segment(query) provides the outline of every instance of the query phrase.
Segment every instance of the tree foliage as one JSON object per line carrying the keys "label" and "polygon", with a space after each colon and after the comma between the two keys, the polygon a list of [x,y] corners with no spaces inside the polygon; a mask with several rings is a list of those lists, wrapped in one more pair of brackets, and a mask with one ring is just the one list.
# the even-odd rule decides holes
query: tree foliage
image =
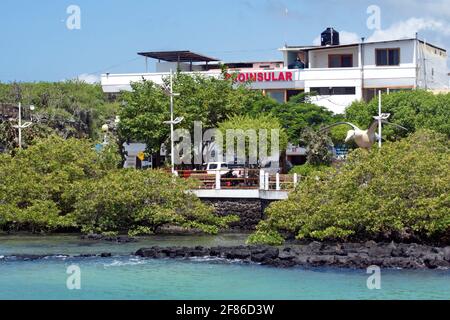
{"label": "tree foliage", "polygon": [[92,179],[87,182],[77,183],[72,190],[75,198],[75,209],[73,215],[77,225],[83,226],[83,232],[110,233],[127,232],[132,235],[151,234],[157,232],[160,227],[168,225],[175,225],[190,229],[195,228],[207,233],[217,233],[220,228],[226,227],[227,223],[236,220],[231,216],[221,218],[213,214],[212,207],[205,205],[194,195],[188,192],[194,183],[175,178],[165,172],[154,170],[143,171],[129,170],[109,171],[102,179]]}
{"label": "tree foliage", "polygon": [[317,132],[307,127],[303,132],[301,137],[302,145],[306,146],[307,154],[307,163],[313,166],[330,165],[333,159],[333,155],[331,150],[333,143],[331,139],[327,133],[322,132]]}
{"label": "tree foliage", "polygon": [[[317,130],[321,127],[341,121],[343,119],[342,115],[335,115],[330,111],[325,108],[308,102],[308,98],[309,94],[301,93],[301,94],[294,96],[286,103],[278,103],[273,100],[271,104],[257,105],[249,112],[251,116],[258,116],[262,114],[269,114],[279,119],[280,123],[285,130],[287,134],[289,142],[296,144],[305,144],[301,139],[304,133],[310,129]],[[341,141],[346,137],[341,128],[332,128],[332,138]]]}
{"label": "tree foliage", "polygon": [[[450,123],[448,119],[450,112],[450,94],[440,94],[436,95],[430,92],[419,90],[412,91],[403,91],[382,95],[382,112],[391,114],[389,121],[400,125],[408,129],[408,132],[392,126],[383,126],[383,138],[390,140],[395,140],[419,129],[430,129],[445,134],[450,137]],[[367,128],[373,120],[373,116],[378,115],[378,99],[376,98],[368,103],[362,102],[355,102],[345,110],[345,116],[347,120],[358,125],[363,129]]]}
{"label": "tree foliage", "polygon": [[[91,138],[95,139],[99,137],[101,126],[109,120],[114,118],[118,107],[117,103],[110,103],[106,98],[99,84],[93,85],[78,81],[67,81],[54,83],[46,82],[0,84],[0,104],[15,105],[22,101],[24,121],[29,121],[32,116],[33,126],[23,130],[23,137],[24,145],[28,145],[35,139],[46,137],[56,134],[64,138],[74,137],[79,138]],[[17,130],[11,127],[16,124],[4,119],[0,116],[0,144],[11,150],[17,146]],[[27,107],[33,105],[37,108],[31,113]]]}
{"label": "tree foliage", "polygon": [[160,225],[169,224],[198,229],[213,233],[235,218],[218,218],[212,214],[210,208],[203,205],[192,195],[187,192],[190,184],[167,173],[157,171],[156,172],[117,170],[120,159],[115,145],[110,145],[97,152],[89,140],[77,139],[63,139],[57,136],[52,136],[46,139],[38,140],[35,144],[13,156],[8,154],[0,154],[0,229],[9,231],[28,230],[34,232],[51,231],[69,228],[82,231],[109,232],[128,231],[132,233],[147,233],[157,230]]}
{"label": "tree foliage", "polygon": [[28,229],[33,231],[46,230],[50,231],[60,227],[72,226],[71,222],[64,217],[71,211],[73,202],[66,199],[66,195],[74,182],[91,178],[97,178],[102,175],[102,167],[108,167],[94,151],[91,144],[87,140],[73,139],[65,140],[55,135],[37,142],[27,149],[18,152],[15,156],[3,155],[0,159],[0,210],[4,229],[17,230]]}
{"label": "tree foliage", "polygon": [[[213,128],[231,116],[244,114],[256,103],[268,103],[269,99],[263,96],[260,91],[252,91],[243,86],[235,86],[232,80],[228,80],[177,73],[174,77],[174,92],[180,93],[180,97],[175,97],[174,109],[175,117],[184,117],[184,121],[176,127],[187,129],[193,132],[194,121],[201,121],[204,129]],[[158,152],[162,144],[169,138],[170,127],[163,122],[170,120],[170,99],[163,91],[169,87],[169,79],[165,78],[162,86],[149,81],[136,82],[132,84],[133,91],[123,93],[124,105],[120,111],[121,122],[119,128],[120,137],[127,141],[138,141],[146,143],[149,151],[153,153]]]}
{"label": "tree foliage", "polygon": [[305,179],[295,192],[291,194],[288,200],[272,204],[266,213],[268,218],[259,224],[257,232],[250,237],[249,242],[282,243],[281,235],[292,235],[299,239],[338,240],[365,240],[430,241],[444,242],[449,240],[450,224],[450,176],[448,168],[450,167],[450,145],[447,135],[422,130],[398,142],[385,143],[381,150],[354,150],[348,160],[341,168],[326,172],[317,179]]}
{"label": "tree foliage", "polygon": [[[272,148],[272,130],[277,130],[273,132],[274,137],[278,136],[279,148],[280,153],[287,149],[288,137],[284,129],[281,125],[278,119],[270,115],[261,115],[258,117],[253,117],[246,115],[243,116],[234,116],[219,124],[219,129],[223,135],[224,143],[224,150],[227,150],[227,131],[230,130],[236,132],[236,130],[241,130],[245,136],[245,146],[246,156],[249,156],[249,148],[253,141],[251,141],[250,136],[246,134],[251,131],[255,132],[256,142],[255,140],[257,146],[261,146],[265,145],[267,149],[267,155],[270,155]],[[267,140],[261,142],[260,139],[262,132],[267,132]],[[234,138],[233,143],[232,141],[234,147],[237,143],[237,142]]]}

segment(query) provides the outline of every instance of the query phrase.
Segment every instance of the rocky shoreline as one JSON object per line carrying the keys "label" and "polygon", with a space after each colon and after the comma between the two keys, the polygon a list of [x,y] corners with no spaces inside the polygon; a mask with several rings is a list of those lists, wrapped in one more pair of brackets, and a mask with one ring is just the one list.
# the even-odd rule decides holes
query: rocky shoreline
{"label": "rocky shoreline", "polygon": [[[365,243],[326,243],[316,242],[300,245],[290,245],[282,247],[258,246],[220,246],[207,248],[199,246],[195,247],[159,247],[143,248],[130,255],[151,259],[181,259],[204,258],[214,258],[231,261],[239,260],[245,263],[253,263],[280,268],[303,267],[329,267],[362,269],[374,265],[384,268],[417,269],[450,269],[450,246],[444,247],[437,247],[415,244],[380,243],[370,241]],[[0,255],[0,261],[31,261],[48,259],[73,258],[109,258],[115,256],[111,253],[69,255],[61,254],[46,255],[22,254],[4,256]]]}
{"label": "rocky shoreline", "polygon": [[213,257],[231,260],[239,260],[249,263],[254,263],[281,268],[288,268],[298,266],[313,267],[365,268],[374,265],[384,268],[419,269],[450,269],[450,247],[434,247],[415,244],[381,244],[370,241],[363,244],[349,243],[326,244],[318,242],[314,242],[304,245],[287,246],[282,248],[262,246],[215,247],[210,248],[200,247],[191,248],[185,247],[158,247],[144,248],[137,251],[136,255],[145,258],[159,259],[174,258]]}

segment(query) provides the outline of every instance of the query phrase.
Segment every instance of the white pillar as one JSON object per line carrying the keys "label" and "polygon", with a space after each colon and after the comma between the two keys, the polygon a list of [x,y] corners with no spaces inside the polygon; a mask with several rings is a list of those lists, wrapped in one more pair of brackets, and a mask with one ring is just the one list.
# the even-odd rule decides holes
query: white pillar
{"label": "white pillar", "polygon": [[278,172],[276,175],[276,190],[279,191],[281,190],[280,181],[280,175]]}
{"label": "white pillar", "polygon": [[269,181],[270,183],[269,177],[270,177],[269,173],[265,173],[265,189],[267,192],[270,188]]}
{"label": "white pillar", "polygon": [[220,190],[221,188],[221,178],[220,171],[217,171],[216,174],[215,180],[216,180],[215,184],[216,190]]}
{"label": "white pillar", "polygon": [[293,180],[294,184],[294,188],[296,188],[298,184],[298,174],[296,173],[294,173]]}
{"label": "white pillar", "polygon": [[264,190],[265,188],[265,175],[264,170],[261,169],[260,172],[259,176],[260,184],[260,190]]}

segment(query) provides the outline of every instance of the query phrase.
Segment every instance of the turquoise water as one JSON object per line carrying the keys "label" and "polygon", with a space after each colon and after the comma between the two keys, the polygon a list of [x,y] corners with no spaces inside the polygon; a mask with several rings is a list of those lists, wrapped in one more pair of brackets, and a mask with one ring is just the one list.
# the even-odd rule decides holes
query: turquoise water
{"label": "turquoise water", "polygon": [[[366,285],[367,277],[365,270],[324,269],[278,269],[256,265],[207,259],[189,260],[148,260],[134,257],[126,254],[146,244],[170,245],[192,241],[201,244],[213,243],[218,244],[238,244],[244,241],[245,235],[225,235],[220,238],[206,237],[158,237],[143,239],[140,243],[123,245],[89,242],[80,242],[76,237],[40,238],[21,240],[16,237],[10,238],[0,237],[0,255],[19,253],[49,254],[64,253],[85,253],[88,248],[92,253],[113,252],[117,255],[110,258],[50,258],[38,261],[0,261],[0,299],[264,299],[450,299],[450,271],[442,270],[426,271],[382,270],[381,279],[381,290],[368,290]],[[66,270],[71,265],[79,265],[81,272],[81,290],[68,290],[66,286],[67,277]]]}

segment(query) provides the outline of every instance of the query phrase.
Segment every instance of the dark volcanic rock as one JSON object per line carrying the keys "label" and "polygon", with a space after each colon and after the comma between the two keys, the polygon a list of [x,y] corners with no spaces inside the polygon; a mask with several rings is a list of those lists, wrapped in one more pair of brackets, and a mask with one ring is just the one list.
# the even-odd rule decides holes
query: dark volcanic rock
{"label": "dark volcanic rock", "polygon": [[444,258],[446,261],[450,262],[450,246],[446,246],[448,247],[443,248],[443,252]]}
{"label": "dark volcanic rock", "polygon": [[80,238],[83,240],[100,241],[116,242],[119,243],[124,243],[137,242],[137,239],[131,237],[125,236],[109,237],[98,234],[90,234],[86,235],[82,235]]}
{"label": "dark volcanic rock", "polygon": [[86,235],[82,235],[80,238],[83,240],[93,240],[98,241],[103,239],[104,237],[102,235],[98,234],[90,234]]}
{"label": "dark volcanic rock", "polygon": [[413,269],[428,268],[433,269],[450,267],[450,247],[442,248],[430,247],[414,244],[399,244],[391,243],[387,244],[371,242],[363,244],[351,243],[339,244],[324,244],[317,241],[306,245],[298,245],[281,249],[267,246],[246,246],[206,248],[202,247],[190,248],[185,247],[165,248],[154,247],[146,249],[139,249],[136,255],[147,258],[178,258],[203,257],[207,256],[224,258],[230,260],[238,259],[247,262],[252,262],[270,266],[284,268],[296,266],[332,266],[356,268],[365,268],[371,265],[376,265],[387,268],[398,268]]}

